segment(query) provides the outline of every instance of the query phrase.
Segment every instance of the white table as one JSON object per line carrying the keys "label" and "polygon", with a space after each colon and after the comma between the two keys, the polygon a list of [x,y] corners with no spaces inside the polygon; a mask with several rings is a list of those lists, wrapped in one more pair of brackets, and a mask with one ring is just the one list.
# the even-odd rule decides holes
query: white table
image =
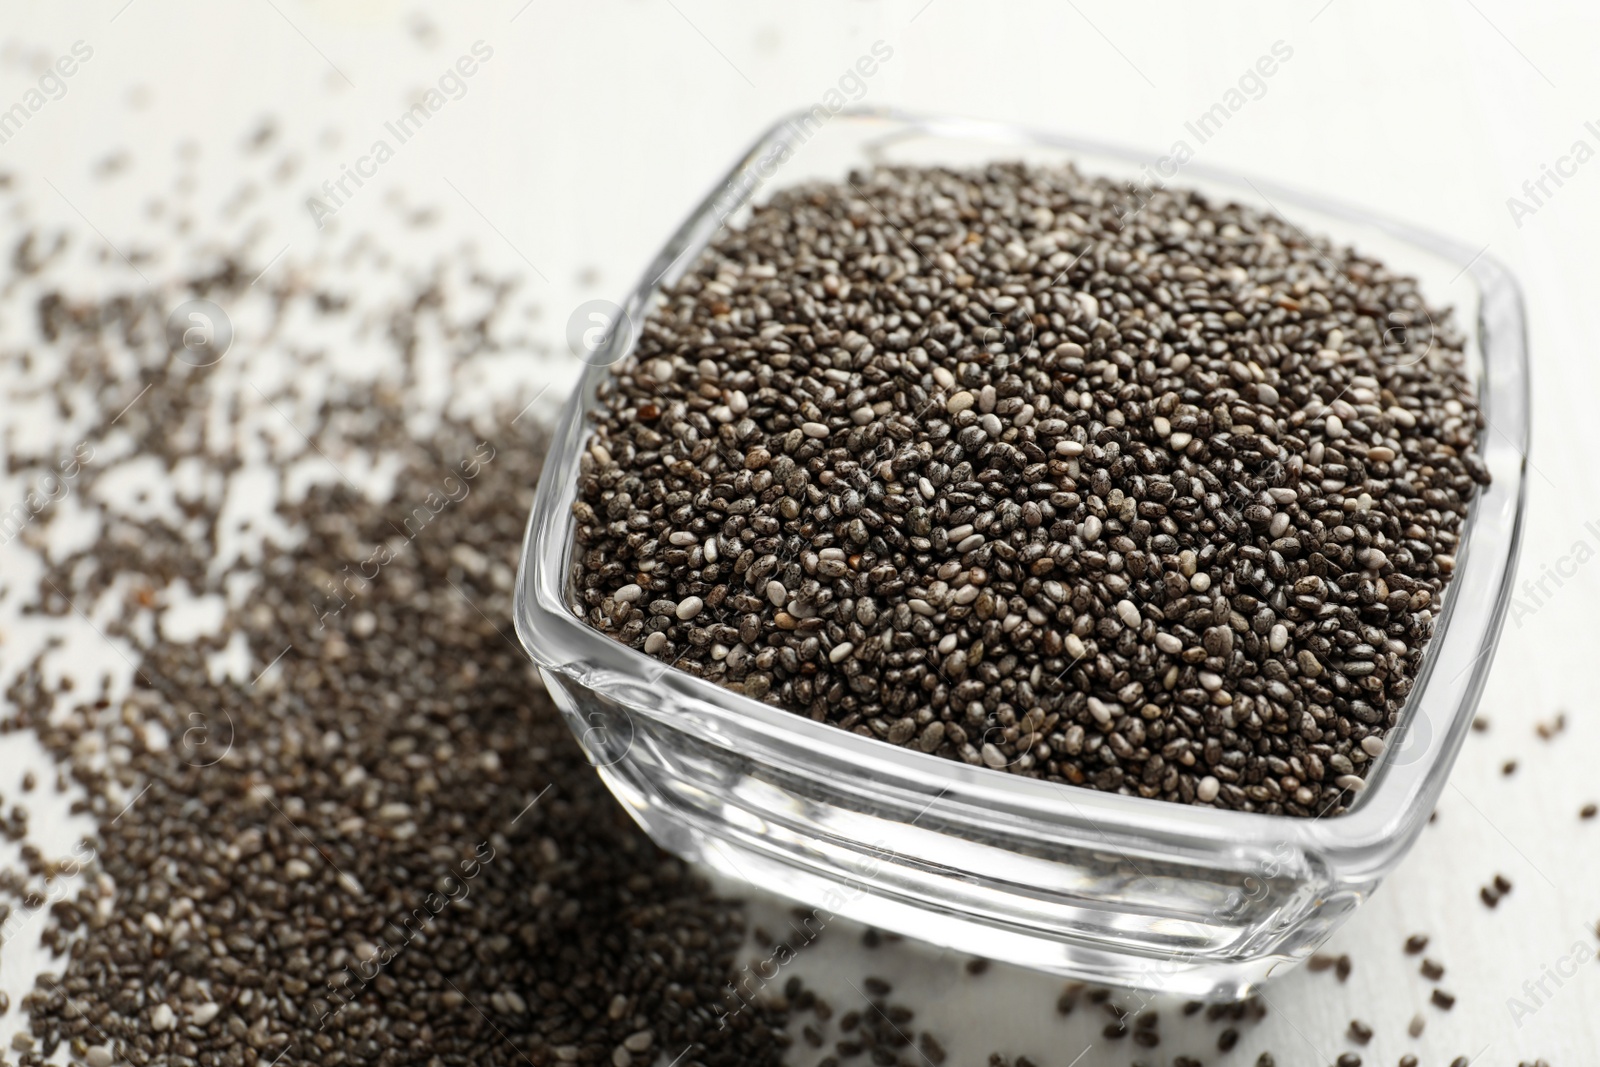
{"label": "white table", "polygon": [[[1356,960],[1351,981],[1301,971],[1268,987],[1272,1013],[1225,1062],[1246,1063],[1270,1046],[1281,1064],[1332,1062],[1352,1016],[1377,1028],[1366,1062],[1391,1063],[1407,1050],[1440,1065],[1463,1053],[1497,1065],[1544,1057],[1557,1067],[1600,1062],[1600,968],[1589,965],[1524,1018],[1510,1004],[1578,941],[1592,949],[1600,905],[1600,821],[1580,823],[1579,806],[1600,799],[1593,615],[1600,571],[1562,558],[1600,552],[1600,473],[1581,457],[1593,441],[1600,272],[1592,247],[1600,226],[1600,71],[1592,61],[1600,9],[1488,0],[1381,7],[1350,0],[1238,5],[974,4],[956,0],[821,3],[798,8],[704,0],[609,0],[581,6],[507,0],[417,18],[371,2],[99,0],[89,5],[13,5],[0,58],[0,110],[25,99],[44,69],[80,41],[93,53],[0,146],[0,169],[13,172],[39,216],[130,248],[148,245],[147,202],[169,195],[182,141],[199,144],[194,216],[205,221],[239,186],[239,142],[263,115],[273,114],[304,165],[285,186],[263,185],[229,225],[197,229],[195,242],[231,240],[256,225],[259,266],[312,258],[358,228],[393,225],[395,204],[440,207],[441,223],[418,241],[469,240],[527,274],[543,311],[524,370],[554,383],[535,410],[552,411],[577,366],[564,351],[567,313],[587,298],[619,296],[670,230],[757,129],[784,110],[820,100],[877,40],[893,52],[860,87],[863,101],[1004,118],[1163,151],[1182,138],[1207,162],[1367,204],[1456,236],[1510,263],[1526,288],[1535,365],[1533,474],[1523,576],[1537,581],[1547,566],[1568,573],[1508,626],[1482,708],[1493,728],[1470,737],[1437,817],[1403,867],[1330,943]],[[885,973],[935,1017],[957,1064],[996,1048],[1056,1064],[1112,1065],[1188,1052],[1214,1064],[1216,1025],[1186,1025],[1163,1009],[1163,1047],[1147,1053],[1096,1036],[1105,1018],[1055,1020],[1056,981],[997,969],[971,980],[954,961],[929,966],[915,949],[857,960],[853,936],[827,937],[793,966],[843,1005],[860,973]],[[402,144],[386,125],[482,40],[463,90]],[[1201,145],[1191,128],[1276,43],[1290,54]],[[1430,986],[1399,946],[1411,932],[1427,931],[1458,1005],[1448,1014],[1425,1004]],[[65,817],[66,800],[43,788],[31,800],[37,834],[66,842],[86,827]],[[0,748],[0,792],[13,801],[22,769],[44,758],[26,738],[9,734]],[[5,946],[0,983],[17,1003],[38,964],[19,935]],[[26,646],[10,600],[0,601],[0,663],[9,669]],[[1515,891],[1491,912],[1476,894],[1499,871]],[[41,433],[30,410],[6,410],[0,432]],[[1564,708],[1570,725],[1557,740],[1541,741],[1533,727]],[[95,181],[93,167],[124,151],[129,165],[112,181]],[[332,199],[345,166],[370,176]],[[271,375],[271,347],[250,354],[252,373]],[[1420,1042],[1403,1033],[1417,1010],[1430,1022]],[[390,141],[393,158],[369,159],[377,139]],[[0,1040],[18,1023],[15,1007],[0,1023]]]}

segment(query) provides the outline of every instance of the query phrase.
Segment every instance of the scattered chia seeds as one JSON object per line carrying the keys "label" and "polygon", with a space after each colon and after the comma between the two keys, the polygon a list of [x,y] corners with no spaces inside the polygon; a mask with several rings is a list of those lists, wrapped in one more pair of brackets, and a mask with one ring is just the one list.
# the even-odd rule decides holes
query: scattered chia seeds
{"label": "scattered chia seeds", "polygon": [[1344,810],[1409,693],[1454,563],[1463,515],[1487,473],[1473,449],[1481,424],[1462,366],[1462,340],[1408,279],[1262,212],[1176,190],[1136,190],[1074,171],[999,164],[975,171],[887,169],[779,192],[740,229],[726,230],[641,325],[637,348],[603,384],[579,480],[573,577],[582,617],[601,631],[695,675],[822,722],[970,764],[1114,792],[1273,814],[1316,816]]}
{"label": "scattered chia seeds", "polygon": [[1479,893],[1480,898],[1485,905],[1492,909],[1496,907],[1502,898],[1510,893],[1513,887],[1509,880],[1501,874],[1497,873],[1494,877],[1492,884],[1481,887]]}
{"label": "scattered chia seeds", "polygon": [[[717,898],[684,863],[654,847],[609,795],[505,631],[519,540],[543,453],[537,430],[511,427],[514,408],[471,425],[445,417],[416,435],[411,348],[423,328],[472,350],[495,336],[509,284],[468,271],[459,311],[433,281],[382,307],[290,282],[256,296],[286,324],[343,306],[381,323],[398,350],[402,374],[324,398],[302,440],[280,422],[275,518],[294,536],[263,539],[259,559],[218,552],[230,530],[222,490],[250,447],[203,431],[210,416],[245,425],[299,410],[292,385],[227,398],[227,377],[170,365],[155,299],[81,300],[59,293],[40,302],[41,350],[74,354],[64,391],[86,381],[105,399],[102,424],[144,389],[115,425],[130,450],[167,470],[192,470],[175,521],[101,502],[115,467],[84,464],[74,492],[102,521],[88,545],[41,555],[35,613],[71,621],[78,605],[122,604],[102,630],[130,649],[136,687],[125,697],[58,684],[37,662],[9,683],[6,730],[31,729],[89,795],[80,808],[96,821],[81,890],[50,907],[42,936],[60,960],[24,1000],[32,1032],[18,1033],[21,1064],[40,1065],[60,1051],[93,1065],[544,1064],[779,1064],[787,1044],[785,1006],[766,997],[731,1013],[722,996],[746,934],[738,903]],[[164,639],[147,610],[175,583],[229,604],[217,634],[185,643]],[[396,501],[380,503],[341,479],[281,493],[295,464],[345,464],[362,454],[394,465]],[[186,287],[222,305],[243,300],[252,273],[227,264]],[[427,489],[467,477],[472,485],[409,538],[402,527]],[[387,544],[382,570],[329,596],[331,574]],[[243,681],[217,675],[213,660],[235,642],[251,665]],[[38,860],[36,874],[53,875],[59,865]]]}

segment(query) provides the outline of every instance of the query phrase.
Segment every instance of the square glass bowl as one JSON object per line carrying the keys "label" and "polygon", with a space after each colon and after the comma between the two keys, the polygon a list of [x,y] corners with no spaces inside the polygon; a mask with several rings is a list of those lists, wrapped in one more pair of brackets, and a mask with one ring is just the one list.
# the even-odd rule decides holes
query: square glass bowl
{"label": "square glass bowl", "polygon": [[1075,163],[1086,173],[1170,181],[1280,213],[1308,233],[1332,236],[1417,277],[1433,306],[1453,305],[1488,428],[1479,443],[1493,480],[1473,502],[1451,582],[1420,674],[1385,753],[1367,771],[1367,786],[1343,815],[1314,819],[1215,810],[1040,781],[887,744],[765,704],[684,673],[600,634],[573,614],[571,510],[597,384],[628,351],[638,331],[619,327],[602,338],[557,428],[528,525],[514,604],[518,635],[606,784],[654,840],[687,859],[811,906],[966,953],[1094,981],[1213,999],[1234,998],[1310,954],[1398,863],[1430,816],[1472,718],[1506,611],[1522,522],[1528,426],[1527,360],[1521,295],[1505,268],[1472,248],[1369,213],[1189,163],[1174,176],[1157,156],[999,125],[873,109],[827,115],[820,110],[787,117],[765,132],[669,241],[622,309],[632,324],[643,322],[662,286],[676,282],[715,233],[772,188],[883,163],[974,165],[998,159]]}

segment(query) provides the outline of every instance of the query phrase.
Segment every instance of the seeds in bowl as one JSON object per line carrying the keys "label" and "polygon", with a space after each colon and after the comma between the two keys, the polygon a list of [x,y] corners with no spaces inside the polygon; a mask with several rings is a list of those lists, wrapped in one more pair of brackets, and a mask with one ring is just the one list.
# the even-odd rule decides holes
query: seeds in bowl
{"label": "seeds in bowl", "polygon": [[820,722],[969,764],[1107,791],[1279,815],[1338,814],[1361,788],[1410,692],[1452,572],[1469,503],[1489,475],[1474,449],[1481,426],[1459,334],[1410,279],[1270,213],[1176,189],[1141,189],[1067,169],[1001,163],[975,170],[887,168],[784,190],[715,240],[643,321],[635,350],[600,384],[575,504],[574,582],[581,616],[600,631],[692,674]]}

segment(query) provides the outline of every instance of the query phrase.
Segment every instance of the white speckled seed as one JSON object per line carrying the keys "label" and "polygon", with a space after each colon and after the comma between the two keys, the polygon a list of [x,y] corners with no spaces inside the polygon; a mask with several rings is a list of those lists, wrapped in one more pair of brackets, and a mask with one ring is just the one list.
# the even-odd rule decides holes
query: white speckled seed
{"label": "white speckled seed", "polygon": [[1269,647],[1272,652],[1282,651],[1287,645],[1289,638],[1289,632],[1285,625],[1279,623],[1273,625],[1269,633]]}

